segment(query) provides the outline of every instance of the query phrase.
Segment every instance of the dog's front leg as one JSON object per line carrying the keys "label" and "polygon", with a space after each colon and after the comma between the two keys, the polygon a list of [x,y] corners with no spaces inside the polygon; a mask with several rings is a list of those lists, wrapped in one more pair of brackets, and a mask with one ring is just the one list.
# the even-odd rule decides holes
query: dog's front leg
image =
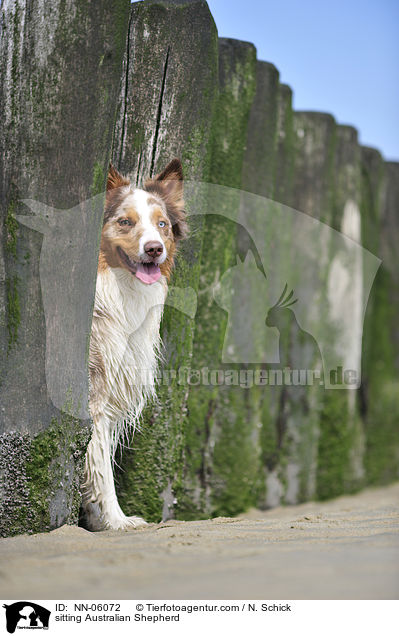
{"label": "dog's front leg", "polygon": [[86,526],[93,531],[110,529],[125,530],[145,525],[146,523],[142,518],[133,516],[129,517],[125,516],[119,505],[116,494],[111,459],[111,442],[112,424],[105,415],[98,415],[93,418],[93,427],[92,436],[87,448],[85,464],[84,482],[82,486],[83,506]]}

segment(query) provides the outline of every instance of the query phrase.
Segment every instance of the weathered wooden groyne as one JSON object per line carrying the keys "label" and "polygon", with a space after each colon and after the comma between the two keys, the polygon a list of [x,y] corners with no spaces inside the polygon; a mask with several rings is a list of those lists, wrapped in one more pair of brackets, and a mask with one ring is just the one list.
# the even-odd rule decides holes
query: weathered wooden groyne
{"label": "weathered wooden groyne", "polygon": [[[399,354],[398,205],[399,164],[385,161],[377,150],[360,147],[355,129],[337,124],[331,114],[293,111],[291,88],[280,83],[278,70],[268,62],[258,61],[253,44],[220,38],[205,0],[127,2],[72,2],[74,12],[59,1],[52,4],[50,20],[43,20],[44,2],[6,1],[0,9],[0,208],[0,338],[2,354],[0,365],[0,533],[4,535],[45,530],[78,521],[80,471],[90,428],[89,419],[68,406],[69,394],[65,390],[65,406],[55,403],[48,385],[46,358],[52,326],[47,321],[39,273],[44,230],[33,223],[22,226],[15,217],[29,213],[21,199],[35,199],[58,211],[71,209],[103,190],[109,159],[136,184],[160,171],[173,156],[181,157],[186,179],[249,192],[250,221],[243,223],[243,205],[211,215],[191,214],[189,239],[182,245],[172,283],[173,287],[194,290],[197,300],[195,316],[167,304],[162,325],[166,369],[172,381],[159,384],[159,402],[146,410],[140,432],[118,458],[117,478],[120,501],[126,512],[154,521],[169,517],[184,519],[236,514],[252,506],[265,507],[352,492],[367,485],[385,483],[399,476]],[[208,291],[249,252],[256,254],[250,238],[256,235],[258,250],[272,254],[275,270],[294,269],[270,241],[264,199],[276,202],[279,210],[298,210],[348,237],[382,260],[367,303],[367,259],[359,260],[350,283],[360,308],[367,305],[365,315],[351,311],[353,342],[348,344],[352,357],[361,352],[362,382],[359,389],[328,389],[305,386],[230,386],[179,382],[179,369],[263,369],[258,358],[242,365],[222,361],[229,315]],[[65,366],[76,368],[85,377],[97,254],[94,246],[86,263],[91,283],[81,304],[71,314],[82,335],[72,342]],[[317,281],[322,281],[318,306],[309,302],[312,320],[323,322],[333,290],[332,259],[325,259],[334,239],[312,247],[320,262]],[[263,311],[255,278],[236,294],[237,312],[251,316]],[[281,328],[287,359],[317,364],[305,341],[291,341]],[[85,227],[88,242],[97,247],[101,220],[95,213]],[[294,245],[300,229],[295,220],[286,231],[287,243]],[[270,282],[270,307],[283,291]],[[265,344],[253,325],[256,352]],[[332,347],[338,337],[330,332]]]}

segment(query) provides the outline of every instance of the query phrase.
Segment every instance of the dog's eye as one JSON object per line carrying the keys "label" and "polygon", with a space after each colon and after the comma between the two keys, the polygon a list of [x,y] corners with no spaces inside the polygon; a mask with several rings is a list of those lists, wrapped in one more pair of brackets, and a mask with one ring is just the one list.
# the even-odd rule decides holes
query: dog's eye
{"label": "dog's eye", "polygon": [[160,221],[159,223],[159,227],[165,227],[166,225],[167,224],[163,221]]}
{"label": "dog's eye", "polygon": [[121,219],[118,221],[119,225],[124,226],[130,226],[131,224],[131,222],[127,219]]}

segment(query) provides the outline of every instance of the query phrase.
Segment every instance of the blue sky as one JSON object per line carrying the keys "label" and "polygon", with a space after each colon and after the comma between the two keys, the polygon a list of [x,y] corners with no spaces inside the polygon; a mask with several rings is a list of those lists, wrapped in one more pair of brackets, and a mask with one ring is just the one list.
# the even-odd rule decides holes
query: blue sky
{"label": "blue sky", "polygon": [[256,46],[259,59],[271,62],[279,69],[281,81],[290,85],[294,92],[294,107],[298,110],[316,110],[332,113],[339,123],[354,125],[358,130],[361,143],[378,148],[386,159],[399,160],[399,0],[336,0],[332,2],[308,0],[207,0],[221,36],[250,41]]}

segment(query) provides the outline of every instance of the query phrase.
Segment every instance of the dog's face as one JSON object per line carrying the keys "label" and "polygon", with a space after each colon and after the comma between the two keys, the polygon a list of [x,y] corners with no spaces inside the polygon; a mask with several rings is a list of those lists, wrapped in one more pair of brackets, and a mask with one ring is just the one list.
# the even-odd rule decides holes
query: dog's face
{"label": "dog's face", "polygon": [[104,219],[101,241],[100,264],[123,268],[139,279],[143,284],[151,284],[159,280],[162,274],[169,278],[172,267],[177,242],[186,236],[187,228],[183,197],[183,175],[180,160],[174,159],[165,170],[153,179],[147,181],[142,189],[132,187],[129,180],[118,173],[111,164],[109,171]]}

